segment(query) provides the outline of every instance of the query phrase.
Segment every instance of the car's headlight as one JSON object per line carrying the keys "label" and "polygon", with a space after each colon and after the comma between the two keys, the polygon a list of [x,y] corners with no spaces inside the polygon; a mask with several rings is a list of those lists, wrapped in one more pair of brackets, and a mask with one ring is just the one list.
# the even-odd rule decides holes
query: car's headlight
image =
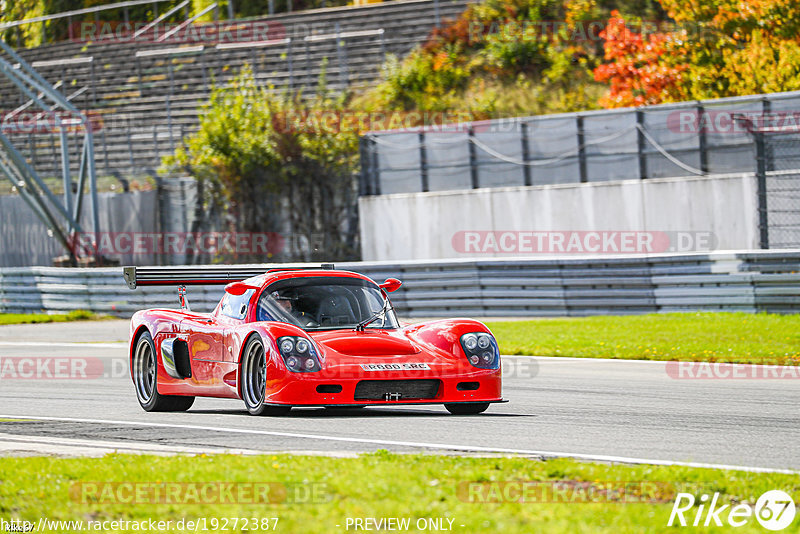
{"label": "car's headlight", "polygon": [[492,335],[481,332],[476,333],[468,333],[461,336],[461,345],[470,364],[476,367],[484,369],[498,369],[500,362],[499,350],[496,342]]}
{"label": "car's headlight", "polygon": [[278,338],[277,343],[280,353],[288,370],[294,372],[312,372],[321,370],[318,354],[313,343],[306,338],[294,336],[285,336]]}

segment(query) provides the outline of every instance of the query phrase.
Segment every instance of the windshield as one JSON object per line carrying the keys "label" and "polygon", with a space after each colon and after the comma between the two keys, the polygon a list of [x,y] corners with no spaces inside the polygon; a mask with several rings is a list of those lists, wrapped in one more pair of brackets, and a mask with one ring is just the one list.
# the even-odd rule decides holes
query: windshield
{"label": "windshield", "polygon": [[[359,324],[372,318],[384,308],[385,301],[382,292],[374,283],[356,278],[330,277],[301,277],[293,279],[279,281],[269,286],[263,293],[258,303],[257,314],[257,321],[278,321],[290,323],[307,330],[356,328]],[[397,319],[390,304],[383,313],[367,326],[366,329],[392,329],[398,327]]]}

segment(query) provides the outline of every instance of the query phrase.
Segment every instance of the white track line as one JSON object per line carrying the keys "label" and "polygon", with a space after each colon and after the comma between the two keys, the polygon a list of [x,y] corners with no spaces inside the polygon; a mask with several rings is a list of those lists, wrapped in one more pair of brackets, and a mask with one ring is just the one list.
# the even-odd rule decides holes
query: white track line
{"label": "white track line", "polygon": [[0,446],[13,449],[15,445],[38,445],[42,450],[46,450],[50,447],[57,451],[61,448],[97,449],[107,452],[123,451],[131,453],[160,454],[223,454],[260,455],[261,451],[249,449],[214,447],[206,447],[167,445],[156,444],[142,441],[100,440],[91,440],[46,436],[30,436],[15,434],[0,433]]}
{"label": "white track line", "polygon": [[74,422],[164,428],[178,428],[216,432],[283,437],[364,444],[401,446],[415,448],[469,452],[512,454],[545,457],[564,457],[590,461],[613,462],[633,464],[644,464],[668,466],[678,466],[766,473],[800,474],[800,471],[733,465],[644,459],[618,456],[503,448],[450,444],[398,441],[321,435],[209,426],[110,420],[32,416],[28,415],[0,415],[2,419],[31,419],[45,421]]}
{"label": "white track line", "polygon": [[512,359],[519,358],[526,358],[549,363],[565,362],[566,363],[592,362],[605,363],[624,363],[647,364],[660,364],[662,366],[672,360],[646,360],[606,358],[573,357],[567,356],[542,356],[520,355],[501,355],[502,358]]}

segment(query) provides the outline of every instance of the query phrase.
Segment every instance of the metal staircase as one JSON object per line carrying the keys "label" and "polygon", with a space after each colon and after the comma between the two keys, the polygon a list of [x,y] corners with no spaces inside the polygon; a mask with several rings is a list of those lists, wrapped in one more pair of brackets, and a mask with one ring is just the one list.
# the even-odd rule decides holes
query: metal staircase
{"label": "metal staircase", "polygon": [[[21,196],[64,247],[71,264],[77,265],[80,258],[97,261],[95,251],[85,248],[86,239],[78,239],[79,234],[85,234],[82,218],[84,195],[88,185],[89,198],[90,226],[95,237],[90,240],[96,246],[99,229],[95,161],[93,138],[93,125],[89,118],[71,103],[69,99],[40,75],[8,45],[0,40],[0,72],[29,100],[17,108],[4,114],[0,123],[0,174],[12,183]],[[31,127],[36,128],[45,127],[49,134],[58,137],[60,156],[58,161],[64,190],[63,197],[59,200],[35,169],[31,161],[26,160],[7,134]],[[79,146],[78,156],[80,160],[76,184],[73,180],[70,168],[70,140]],[[33,115],[33,123],[20,124],[20,111],[34,108],[38,112]]]}

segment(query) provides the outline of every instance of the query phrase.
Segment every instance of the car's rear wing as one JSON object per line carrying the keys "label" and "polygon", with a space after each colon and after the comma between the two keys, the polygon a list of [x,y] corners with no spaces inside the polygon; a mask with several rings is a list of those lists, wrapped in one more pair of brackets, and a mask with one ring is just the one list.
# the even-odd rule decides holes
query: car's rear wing
{"label": "car's rear wing", "polygon": [[274,264],[272,265],[179,267],[123,267],[123,276],[129,288],[133,290],[140,286],[159,286],[170,285],[175,286],[198,285],[221,285],[243,280],[269,272],[287,270],[323,269],[328,270],[334,269],[334,264],[298,264],[294,265]]}

